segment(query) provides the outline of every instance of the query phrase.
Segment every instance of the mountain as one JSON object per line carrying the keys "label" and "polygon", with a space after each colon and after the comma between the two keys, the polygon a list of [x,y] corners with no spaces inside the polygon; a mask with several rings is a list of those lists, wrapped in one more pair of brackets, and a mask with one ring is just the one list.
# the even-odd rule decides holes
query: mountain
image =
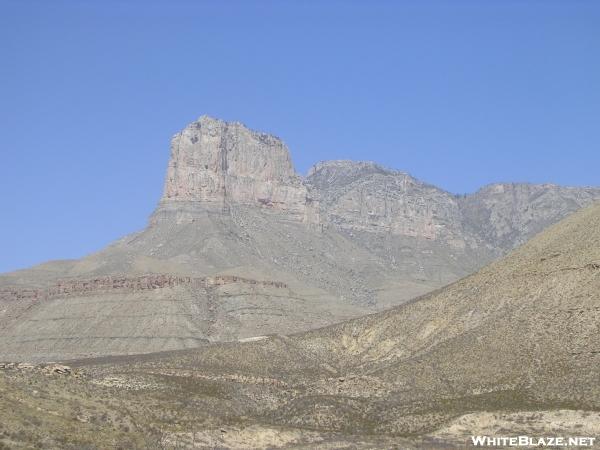
{"label": "mountain", "polygon": [[571,213],[600,199],[600,189],[567,187],[552,184],[500,183],[486,186],[473,194],[458,196],[422,182],[405,173],[385,168],[371,162],[329,161],[320,163],[311,168],[306,181],[321,201],[321,214],[327,222],[341,230],[371,236],[390,234],[397,238],[419,238],[443,244],[450,248],[477,249],[499,256],[523,243],[548,226],[561,220]]}
{"label": "mountain", "polygon": [[79,260],[53,262],[0,276],[0,359],[35,361],[192,348],[212,341],[232,341],[277,333],[289,334],[331,324],[397,305],[468,275],[568,214],[600,198],[600,189],[518,184],[491,185],[469,196],[458,196],[422,182],[404,173],[363,162],[335,161],[318,163],[304,179],[295,172],[286,146],[279,138],[250,130],[239,123],[229,123],[204,116],[173,136],[163,195],[145,230],[126,236],[103,250]]}
{"label": "mountain", "polygon": [[587,206],[598,200],[598,188],[584,188],[564,187],[551,184],[516,184],[496,184],[487,186],[473,194],[462,198],[461,207],[464,219],[465,229],[467,233],[477,236],[489,246],[505,251],[517,247],[550,225],[559,221],[583,206]]}
{"label": "mountain", "polygon": [[55,366],[6,368],[0,379],[1,400],[6,404],[0,421],[15,431],[37,422],[32,434],[13,432],[8,438],[12,443],[40,439],[51,428],[53,442],[62,439],[72,445],[106,446],[110,436],[118,436],[131,447],[182,448],[464,448],[471,445],[470,436],[595,437],[600,431],[600,333],[600,203],[580,211],[545,230],[502,259],[442,289],[389,310],[320,329],[288,336],[276,335],[244,343],[217,343],[194,349],[157,354],[72,361],[69,369]]}

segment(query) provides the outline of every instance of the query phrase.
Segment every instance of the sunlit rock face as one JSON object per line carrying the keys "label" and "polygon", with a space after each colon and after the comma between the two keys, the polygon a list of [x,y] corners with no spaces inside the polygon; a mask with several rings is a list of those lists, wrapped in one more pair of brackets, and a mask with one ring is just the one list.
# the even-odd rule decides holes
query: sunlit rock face
{"label": "sunlit rock face", "polygon": [[340,160],[317,163],[309,172],[306,183],[320,203],[322,221],[341,229],[354,233],[387,234],[391,236],[422,239],[460,249],[465,248],[482,249],[500,255],[522,244],[539,232],[581,208],[600,200],[600,187],[569,187],[552,184],[502,183],[485,186],[473,194],[455,195],[419,180],[406,173],[386,168],[371,162],[359,162]]}
{"label": "sunlit rock face", "polygon": [[385,168],[371,162],[358,162],[341,160],[321,162],[310,170],[307,181],[320,195],[324,219],[343,229],[379,233],[441,241],[461,248],[465,246],[465,237],[462,231],[462,217],[458,202],[455,196],[441,189],[420,181],[405,173]]}
{"label": "sunlit rock face", "polygon": [[193,211],[226,211],[232,207],[243,205],[285,213],[295,220],[310,222],[317,221],[315,205],[301,179],[295,172],[288,149],[280,139],[271,135],[250,130],[240,123],[229,123],[203,115],[199,120],[190,124],[171,139],[171,155],[168,167],[163,196],[156,217],[163,217],[167,211],[178,211],[179,221],[193,218]]}
{"label": "sunlit rock face", "polygon": [[570,187],[551,184],[509,183],[498,183],[483,187],[475,193],[461,198],[461,208],[463,212],[466,233],[477,235],[491,247],[504,250],[508,250],[520,245],[550,225],[555,223],[581,208],[600,200],[600,188],[592,187]]}

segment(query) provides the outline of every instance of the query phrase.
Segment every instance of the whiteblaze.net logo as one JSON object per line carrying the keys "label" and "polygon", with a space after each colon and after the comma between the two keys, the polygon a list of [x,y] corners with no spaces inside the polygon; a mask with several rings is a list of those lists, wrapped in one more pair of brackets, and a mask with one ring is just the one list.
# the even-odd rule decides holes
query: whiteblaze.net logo
{"label": "whiteblaze.net logo", "polygon": [[471,442],[473,446],[478,447],[593,447],[596,437],[538,437],[524,436],[502,437],[480,436],[471,436]]}

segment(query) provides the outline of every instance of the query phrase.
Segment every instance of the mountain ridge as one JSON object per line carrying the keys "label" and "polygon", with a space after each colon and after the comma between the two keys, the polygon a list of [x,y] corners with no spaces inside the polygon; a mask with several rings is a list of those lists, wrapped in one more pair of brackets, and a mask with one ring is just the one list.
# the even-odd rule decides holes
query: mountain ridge
{"label": "mountain ridge", "polygon": [[[187,348],[191,341],[244,339],[266,334],[300,331],[395,306],[468,275],[579,208],[600,199],[600,189],[565,188],[553,185],[493,185],[463,199],[399,171],[390,170],[369,162],[334,161],[318,163],[305,179],[296,173],[288,149],[279,138],[250,130],[239,123],[229,123],[203,116],[173,136],[163,195],[145,229],[125,236],[104,249],[78,260],[49,263],[0,276],[0,326],[0,339],[6,356],[53,359]],[[33,288],[54,289],[61,283],[85,279],[89,284],[102,277],[136,278],[149,276],[202,277],[234,277],[227,287],[195,291],[189,286],[163,286],[148,297],[147,291],[126,292],[116,286],[113,292],[71,292],[60,297],[33,299],[26,293]],[[256,284],[250,289],[241,279],[263,280],[274,285]],[[89,318],[89,310],[96,311],[98,321]],[[135,316],[136,308],[144,308],[144,315]],[[167,333],[167,329],[192,331]],[[288,287],[274,289],[277,282]]]}

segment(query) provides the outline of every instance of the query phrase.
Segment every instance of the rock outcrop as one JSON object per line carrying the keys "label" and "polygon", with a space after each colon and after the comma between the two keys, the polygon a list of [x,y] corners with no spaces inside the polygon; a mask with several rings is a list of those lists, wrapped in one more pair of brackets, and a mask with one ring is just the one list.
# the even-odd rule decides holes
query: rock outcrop
{"label": "rock outcrop", "polygon": [[287,213],[295,219],[315,223],[315,205],[301,179],[295,172],[288,149],[280,139],[274,136],[250,130],[240,123],[229,123],[204,116],[192,123],[171,139],[171,156],[168,167],[163,196],[154,217],[158,220],[174,212],[178,221],[194,219],[194,212],[203,211],[227,212],[231,207],[241,205]]}
{"label": "rock outcrop", "polygon": [[539,232],[581,208],[588,206],[600,199],[600,189],[568,187],[550,184],[503,183],[489,185],[472,194],[460,198],[460,205],[463,216],[465,232],[476,236],[493,248],[505,251],[522,244]]}
{"label": "rock outcrop", "polygon": [[484,248],[499,256],[522,244],[545,228],[561,220],[571,213],[600,200],[600,188],[587,187],[568,187],[551,184],[508,183],[489,185],[472,194],[464,195],[455,195],[436,187],[420,181],[403,172],[382,167],[372,162],[328,161],[316,164],[309,172],[306,182],[320,202],[322,221],[343,230],[363,231],[376,234],[385,233],[397,236],[421,238],[459,248]]}
{"label": "rock outcrop", "polygon": [[458,201],[454,195],[436,187],[422,182],[405,173],[385,168],[371,162],[330,161],[317,164],[309,171],[307,182],[319,195],[322,205],[324,220],[340,229],[381,233],[388,233],[392,235],[419,238],[444,242],[456,247],[465,248],[465,237],[462,228],[462,219]]}

